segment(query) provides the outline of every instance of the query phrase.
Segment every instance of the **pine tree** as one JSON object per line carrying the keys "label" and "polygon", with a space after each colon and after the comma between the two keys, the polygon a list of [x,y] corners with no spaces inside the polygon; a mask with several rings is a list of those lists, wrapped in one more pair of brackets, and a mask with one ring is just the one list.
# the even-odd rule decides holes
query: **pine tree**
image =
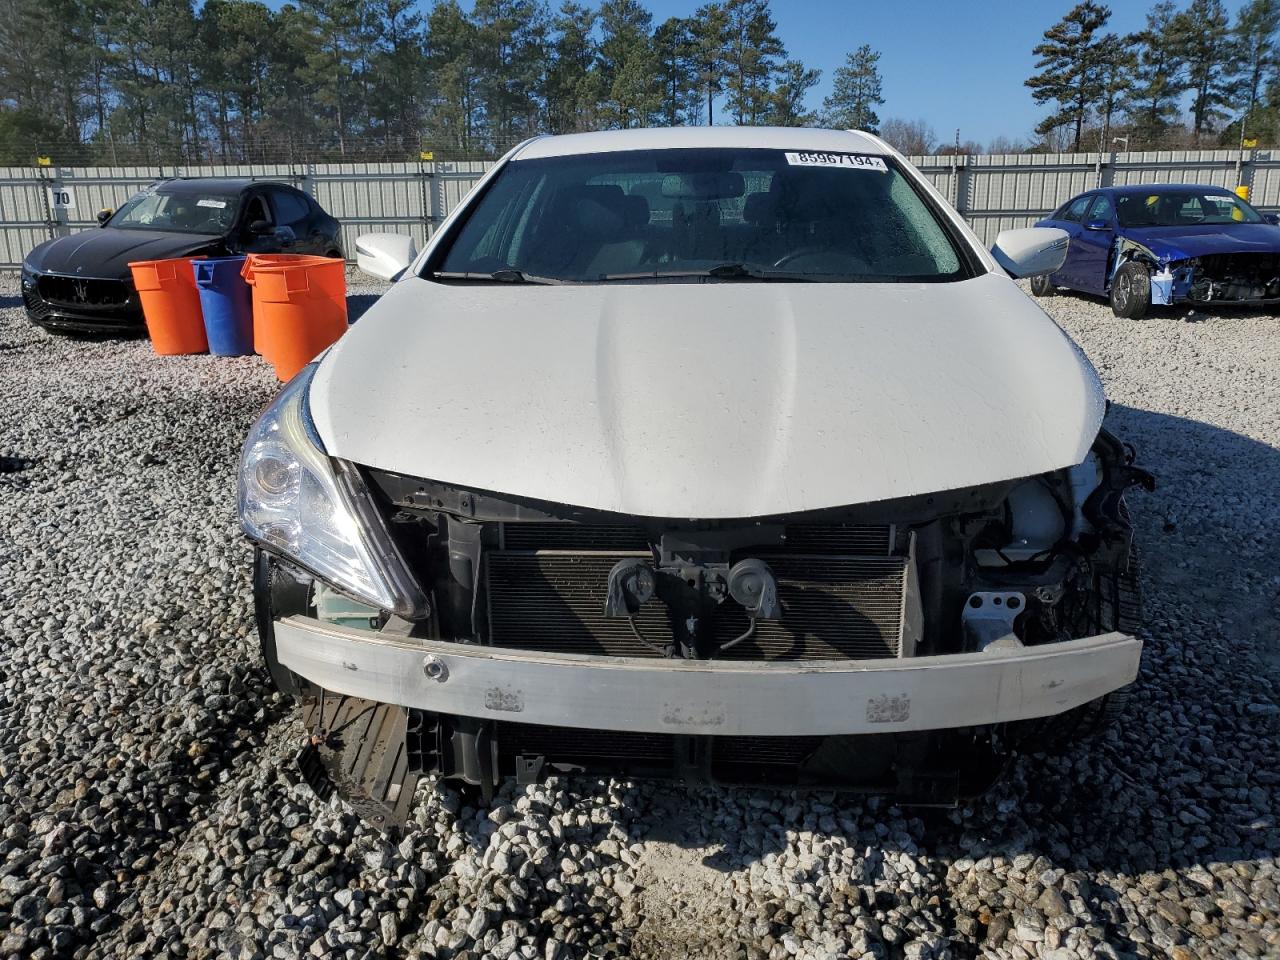
{"label": "pine tree", "polygon": [[1100,38],[1096,52],[1097,64],[1097,112],[1101,127],[1101,139],[1100,152],[1109,150],[1111,140],[1110,133],[1113,120],[1132,88],[1136,59],[1133,36],[1122,37],[1109,33]]}
{"label": "pine tree", "polygon": [[427,38],[425,48],[427,70],[432,82],[431,109],[427,126],[427,138],[431,145],[469,155],[477,151],[476,133],[480,117],[479,73],[477,57],[478,30],[455,0],[442,0],[432,9],[427,21]]}
{"label": "pine tree", "polygon": [[724,6],[716,1],[699,7],[695,13],[693,30],[696,49],[695,53],[699,83],[706,108],[706,124],[711,127],[715,121],[715,98],[724,91],[724,76],[726,69],[726,48],[728,41],[728,19]]}
{"label": "pine tree", "polygon": [[599,12],[602,35],[600,50],[600,66],[605,97],[603,106],[606,122],[612,127],[626,128],[647,125],[659,111],[662,99],[662,91],[650,31],[652,16],[637,0],[605,0]]}
{"label": "pine tree", "polygon": [[1242,111],[1239,140],[1243,141],[1249,134],[1249,119],[1268,83],[1275,75],[1280,62],[1280,49],[1277,45],[1277,37],[1280,32],[1280,0],[1254,0],[1238,12],[1236,23],[1232,28],[1233,58],[1239,71],[1230,88],[1230,95]]}
{"label": "pine tree", "polygon": [[808,126],[817,123],[817,114],[805,109],[805,100],[808,93],[821,79],[821,70],[807,68],[799,60],[788,60],[776,69],[766,117],[766,123],[776,126]]}
{"label": "pine tree", "polygon": [[776,34],[776,25],[769,8],[769,0],[726,0],[723,6],[726,24],[724,52],[725,82],[728,107],[738,125],[753,125],[761,122],[769,106],[770,80],[779,61],[785,54],[785,48]]}
{"label": "pine tree", "polygon": [[662,88],[661,122],[669,127],[698,121],[701,103],[698,66],[698,47],[692,20],[672,17],[660,24],[654,33],[653,41],[655,56],[658,63]]}
{"label": "pine tree", "polygon": [[535,0],[476,0],[471,18],[477,29],[475,40],[475,60],[479,70],[478,90],[482,100],[489,139],[497,152],[501,152],[537,130],[538,120],[542,112],[541,93],[545,88],[547,25],[545,9]]}
{"label": "pine tree", "polygon": [[884,103],[881,78],[878,67],[880,53],[865,44],[846,56],[846,63],[835,71],[833,91],[824,101],[825,122],[832,127],[862,130],[875,133],[879,120],[874,108]]}
{"label": "pine tree", "polygon": [[371,131],[379,134],[392,144],[403,144],[418,137],[421,131],[424,109],[426,75],[424,51],[424,21],[413,0],[379,0],[373,8],[376,19],[376,48],[370,65],[371,83]]}
{"label": "pine tree", "polygon": [[1174,41],[1174,23],[1177,13],[1173,0],[1161,0],[1147,14],[1146,28],[1131,39],[1136,47],[1137,64],[1133,76],[1133,84],[1126,102],[1126,109],[1134,129],[1134,139],[1148,145],[1158,144],[1177,114],[1179,97],[1186,88],[1185,64],[1178,46]]}
{"label": "pine tree", "polygon": [[246,159],[243,149],[252,140],[255,129],[262,116],[266,94],[266,81],[272,60],[277,54],[272,43],[273,26],[271,10],[255,0],[206,0],[200,12],[197,28],[199,41],[195,53],[197,77],[206,111],[213,125],[219,153],[225,159]]}
{"label": "pine tree", "polygon": [[1074,150],[1080,150],[1082,129],[1089,111],[1098,101],[1100,93],[1098,79],[1099,32],[1109,19],[1110,9],[1091,0],[1083,0],[1043,34],[1044,40],[1032,50],[1040,58],[1035,65],[1041,72],[1024,81],[1037,104],[1056,103],[1057,109],[1037,125],[1036,132],[1042,135],[1055,128],[1071,124],[1074,128]]}
{"label": "pine tree", "polygon": [[1229,19],[1221,0],[1192,0],[1190,6],[1174,18],[1171,41],[1186,64],[1188,86],[1193,95],[1191,110],[1193,135],[1198,144],[1203,133],[1211,132],[1215,121],[1227,118],[1221,107],[1228,102],[1230,61],[1233,48],[1229,34]]}
{"label": "pine tree", "polygon": [[570,0],[565,0],[551,27],[550,54],[544,98],[549,132],[558,134],[592,129],[595,125],[602,94],[601,76],[597,68],[598,45],[593,35],[597,18],[596,11]]}

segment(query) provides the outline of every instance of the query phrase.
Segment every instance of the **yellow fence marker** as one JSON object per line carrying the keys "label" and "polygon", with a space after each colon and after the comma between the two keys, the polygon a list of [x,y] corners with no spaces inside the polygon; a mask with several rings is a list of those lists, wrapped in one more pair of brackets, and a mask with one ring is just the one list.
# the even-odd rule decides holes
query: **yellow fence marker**
{"label": "yellow fence marker", "polygon": [[1248,185],[1240,185],[1235,188],[1235,192],[1238,197],[1246,201],[1249,201],[1250,189]]}
{"label": "yellow fence marker", "polygon": [[46,156],[40,156],[35,159],[38,166],[47,167],[52,165],[51,158]]}
{"label": "yellow fence marker", "polygon": [[434,155],[433,151],[420,151],[420,161],[426,162],[434,160]]}

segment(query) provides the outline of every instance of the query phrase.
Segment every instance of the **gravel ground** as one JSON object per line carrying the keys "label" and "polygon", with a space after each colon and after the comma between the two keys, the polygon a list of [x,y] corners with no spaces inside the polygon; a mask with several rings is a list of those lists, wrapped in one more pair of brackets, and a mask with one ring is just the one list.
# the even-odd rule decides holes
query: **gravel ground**
{"label": "gravel ground", "polygon": [[425,784],[406,838],[391,846],[336,801],[323,805],[281,776],[301,732],[288,703],[270,690],[253,635],[248,557],[234,518],[234,468],[242,434],[277,385],[259,359],[154,358],[144,342],[55,340],[26,324],[11,276],[0,287],[0,957],[363,957],[550,960],[586,956],[1010,958],[1280,956],[1280,690],[1280,533],[1280,316],[1164,314],[1139,323],[1115,320],[1100,303],[1059,295],[1044,304],[1096,362],[1114,403],[1109,419],[1162,481],[1158,492],[1131,500],[1145,549],[1148,622],[1142,675],[1118,729],[1064,756],[1019,758],[1004,784],[969,808],[940,812],[903,810],[874,800],[580,780],[503,791],[491,810],[465,807],[456,793]]}

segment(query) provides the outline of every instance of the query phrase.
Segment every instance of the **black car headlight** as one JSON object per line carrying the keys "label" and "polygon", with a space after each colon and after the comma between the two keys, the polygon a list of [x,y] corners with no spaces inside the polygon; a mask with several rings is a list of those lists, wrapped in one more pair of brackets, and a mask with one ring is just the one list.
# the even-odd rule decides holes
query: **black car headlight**
{"label": "black car headlight", "polygon": [[309,416],[307,394],[318,365],[312,363],[291,380],[254,424],[244,445],[239,476],[239,514],[244,534],[268,551],[284,557],[353,598],[412,620],[426,615],[426,598],[405,564],[355,467],[328,456]]}
{"label": "black car headlight", "polygon": [[21,284],[23,292],[32,292],[36,289],[37,281],[35,271],[24,261],[21,270]]}

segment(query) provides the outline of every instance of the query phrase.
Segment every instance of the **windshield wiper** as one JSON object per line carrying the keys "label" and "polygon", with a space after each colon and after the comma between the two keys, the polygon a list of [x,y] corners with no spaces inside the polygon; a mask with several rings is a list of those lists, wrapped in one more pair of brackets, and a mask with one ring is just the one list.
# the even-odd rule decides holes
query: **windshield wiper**
{"label": "windshield wiper", "polygon": [[755,265],[738,262],[731,262],[717,265],[708,269],[659,271],[613,274],[604,275],[599,278],[601,282],[654,279],[691,278],[737,279],[768,281],[787,281],[812,282],[826,279],[822,275],[772,270]]}
{"label": "windshield wiper", "polygon": [[431,274],[433,279],[460,281],[470,281],[558,285],[567,282],[559,279],[528,274],[513,268],[503,268],[490,272],[458,272],[436,271]]}

